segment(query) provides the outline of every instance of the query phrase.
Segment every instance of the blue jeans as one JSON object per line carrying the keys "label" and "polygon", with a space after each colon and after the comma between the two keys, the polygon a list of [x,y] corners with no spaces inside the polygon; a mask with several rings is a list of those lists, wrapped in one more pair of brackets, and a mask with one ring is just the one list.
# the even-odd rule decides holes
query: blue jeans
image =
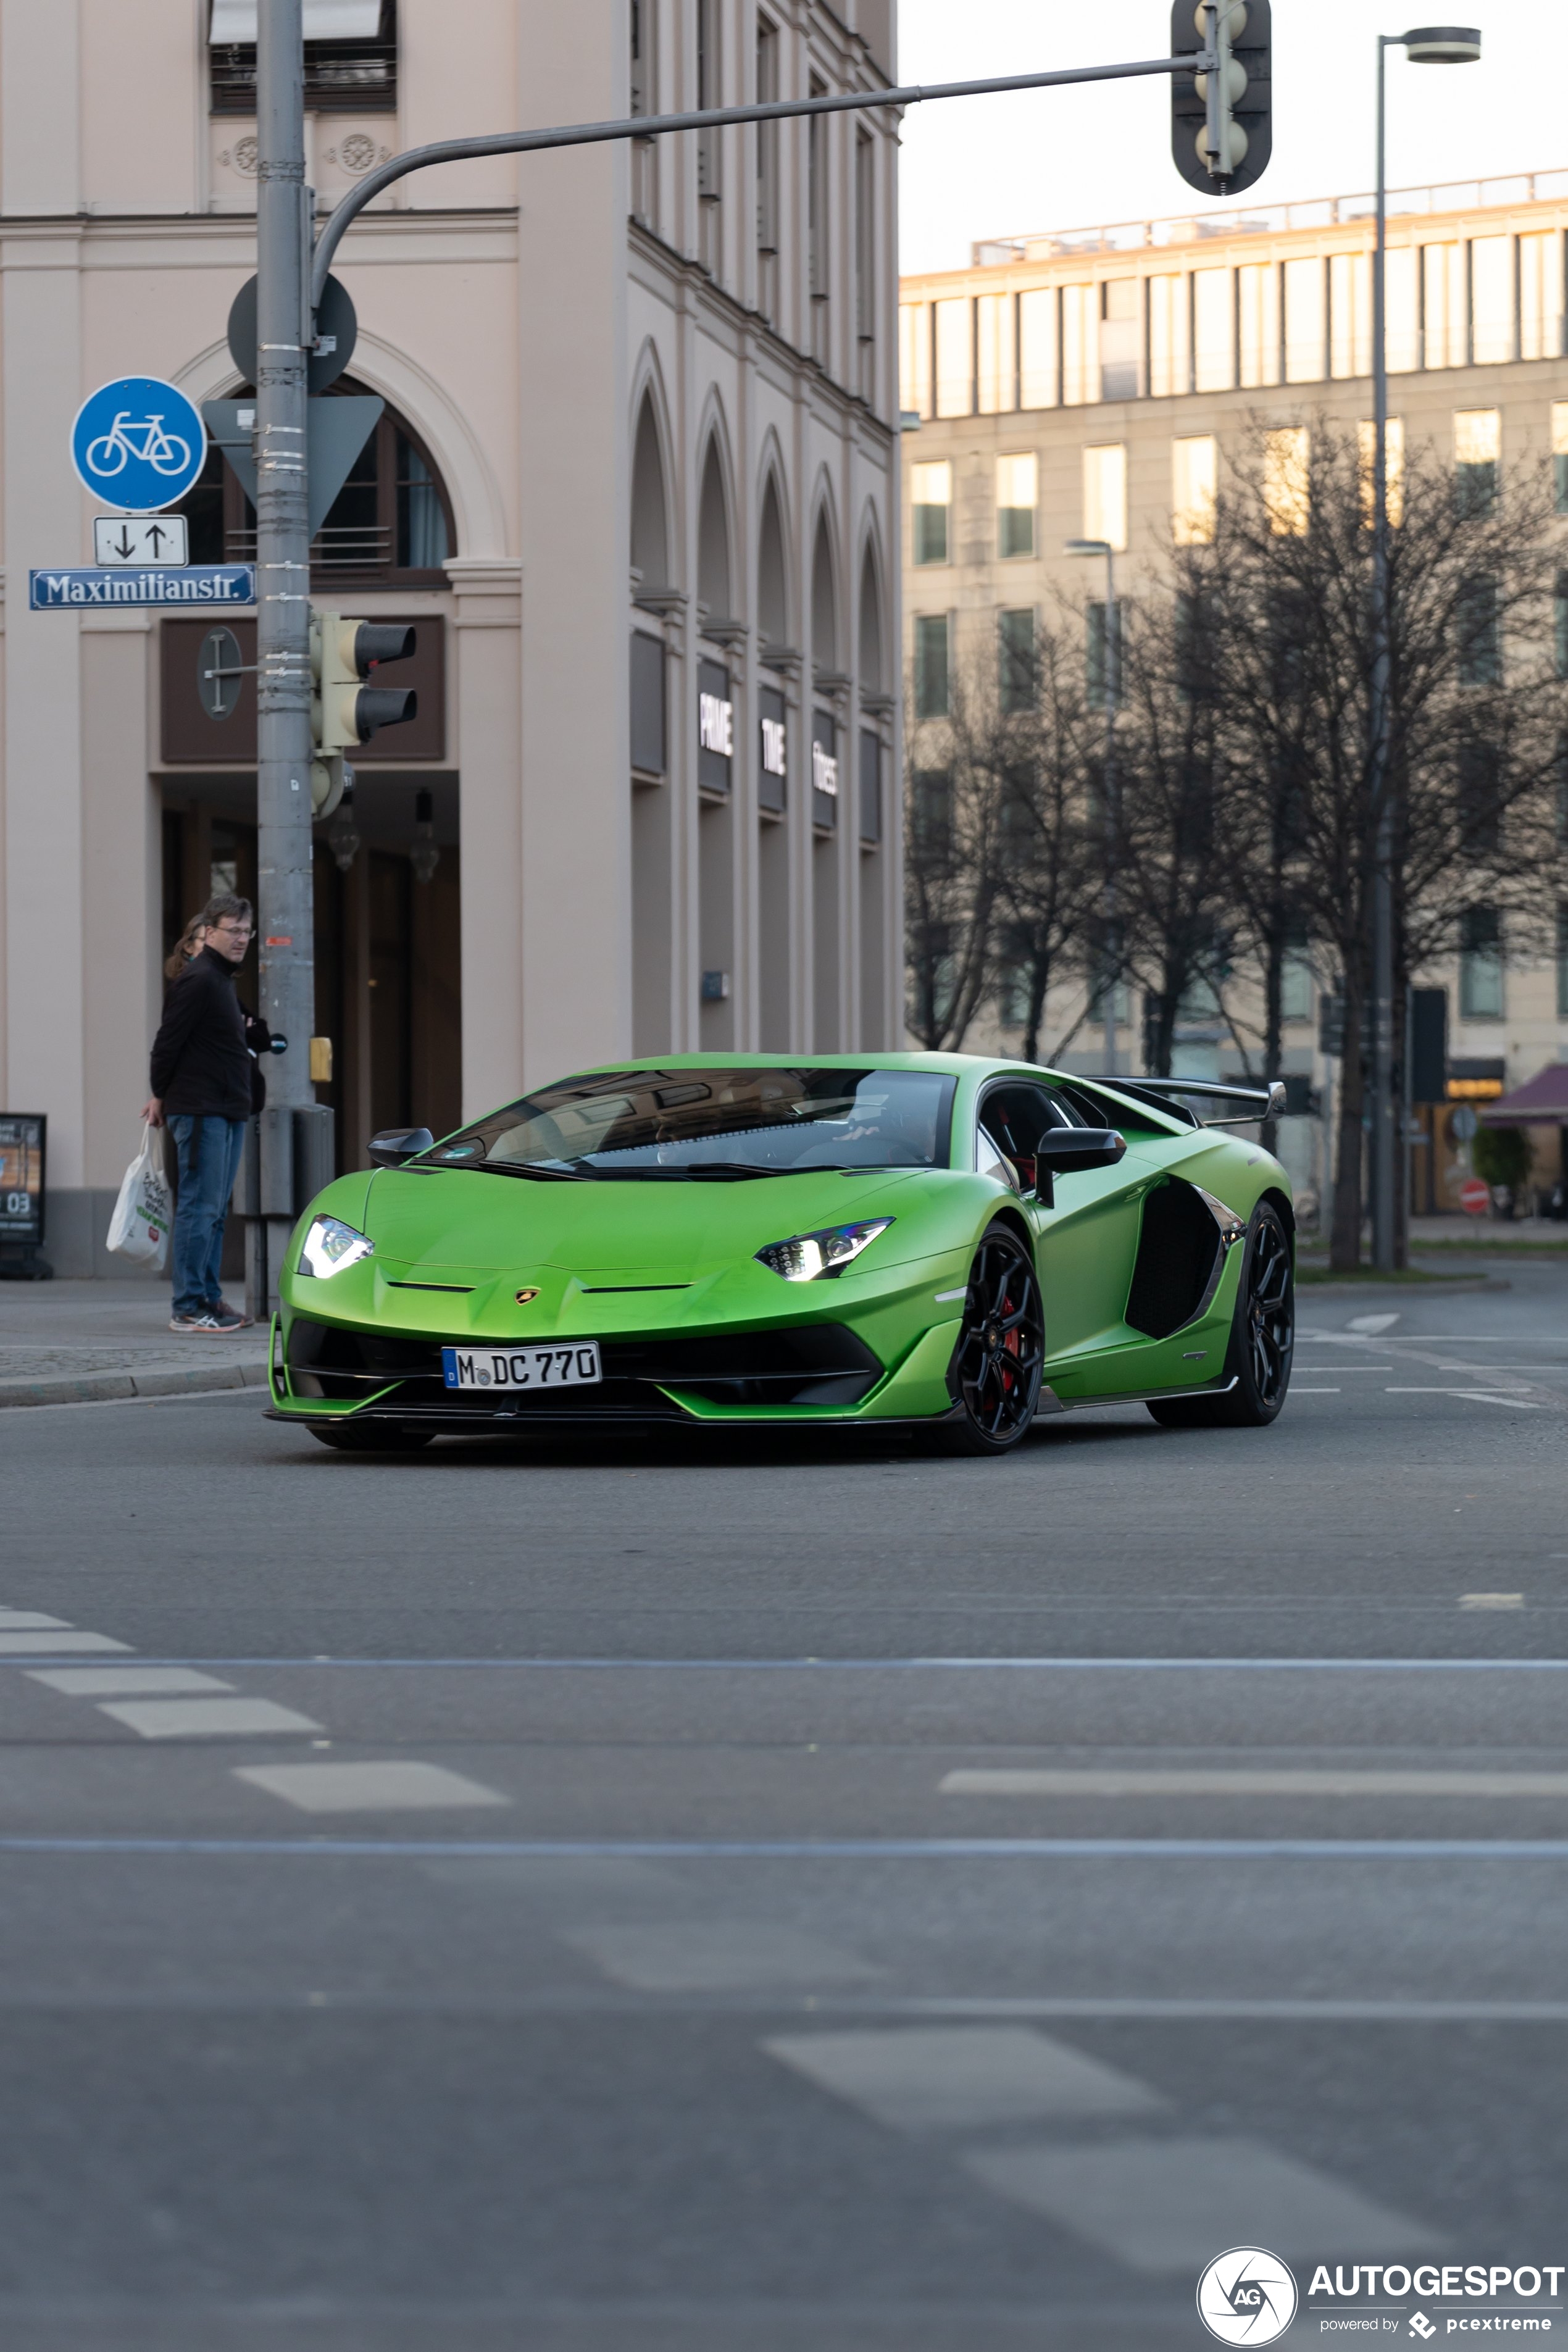
{"label": "blue jeans", "polygon": [[172,1114],[166,1123],[177,1149],[178,1187],[172,1237],[174,1314],[195,1316],[221,1297],[220,1270],[226,1215],[248,1121]]}

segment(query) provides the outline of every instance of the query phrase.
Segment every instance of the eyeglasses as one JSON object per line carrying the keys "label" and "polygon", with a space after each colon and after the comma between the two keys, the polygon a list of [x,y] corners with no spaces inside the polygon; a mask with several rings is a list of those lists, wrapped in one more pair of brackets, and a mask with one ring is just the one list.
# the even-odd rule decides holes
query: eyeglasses
{"label": "eyeglasses", "polygon": [[224,932],[236,940],[247,940],[254,937],[253,927],[222,921],[211,927],[216,930]]}

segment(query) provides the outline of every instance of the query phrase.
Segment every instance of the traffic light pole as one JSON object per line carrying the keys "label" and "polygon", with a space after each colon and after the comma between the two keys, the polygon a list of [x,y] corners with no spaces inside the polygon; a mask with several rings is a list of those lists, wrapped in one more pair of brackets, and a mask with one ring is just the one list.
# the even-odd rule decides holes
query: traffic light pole
{"label": "traffic light pole", "polygon": [[313,1004],[312,822],[307,441],[306,271],[310,227],[305,184],[302,0],[260,0],[258,22],[258,332],[256,443],[258,601],[257,649],[259,1015],[287,1040],[287,1049],[268,1065],[269,1108],[291,1114],[262,1123],[258,1196],[251,1199],[249,1289],[255,1313],[268,1306],[294,1213],[292,1112],[315,1102],[309,1074]]}

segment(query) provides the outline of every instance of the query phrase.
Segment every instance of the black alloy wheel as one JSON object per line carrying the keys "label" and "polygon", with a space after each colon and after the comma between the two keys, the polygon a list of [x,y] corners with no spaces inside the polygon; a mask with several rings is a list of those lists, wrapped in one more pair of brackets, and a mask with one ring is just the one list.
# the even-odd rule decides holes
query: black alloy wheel
{"label": "black alloy wheel", "polygon": [[417,1451],[431,1443],[436,1432],[392,1423],[357,1423],[336,1426],[311,1425],[310,1433],[321,1443],[332,1449],[344,1452],[399,1454]]}
{"label": "black alloy wheel", "polygon": [[1293,1257],[1290,1241],[1278,1211],[1266,1201],[1254,1211],[1244,1247],[1244,1262],[1224,1374],[1232,1384],[1223,1394],[1168,1398],[1148,1403],[1154,1420],[1167,1426],[1267,1426],[1277,1418],[1284,1403],[1289,1381],[1294,1339]]}
{"label": "black alloy wheel", "polygon": [[973,1264],[951,1375],[961,1412],[941,1428],[945,1450],[969,1455],[996,1455],[1009,1451],[1022,1440],[1033,1420],[1039,1395],[1044,1349],[1044,1323],[1038,1280],[1028,1249],[1011,1227],[997,1222],[984,1234]]}

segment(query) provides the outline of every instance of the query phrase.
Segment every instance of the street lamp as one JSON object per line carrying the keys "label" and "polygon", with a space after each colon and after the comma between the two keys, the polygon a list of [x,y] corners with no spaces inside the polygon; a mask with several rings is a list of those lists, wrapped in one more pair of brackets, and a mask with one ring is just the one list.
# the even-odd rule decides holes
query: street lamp
{"label": "street lamp", "polygon": [[1104,1076],[1116,1075],[1118,1034],[1115,976],[1111,967],[1114,951],[1116,899],[1115,884],[1116,821],[1115,800],[1115,716],[1120,692],[1120,635],[1115,592],[1114,545],[1107,540],[1074,539],[1066,542],[1065,552],[1071,558],[1104,558],[1107,576],[1103,665],[1105,711],[1104,772],[1104,814],[1106,835],[1106,873],[1103,903],[1105,932],[1101,990]]}
{"label": "street lamp", "polygon": [[[1373,883],[1373,1258],[1376,1270],[1392,1273],[1395,1265],[1396,1178],[1403,1150],[1394,1088],[1394,811],[1387,780],[1391,727],[1387,484],[1387,383],[1385,290],[1386,196],[1385,179],[1385,51],[1402,47],[1413,64],[1460,64],[1479,60],[1482,37],[1477,28],[1438,26],[1415,28],[1399,37],[1377,37],[1375,239],[1373,295],[1374,436],[1373,623],[1373,659],[1371,758],[1372,803],[1377,828]],[[1360,1041],[1345,1038],[1344,1051],[1360,1051]]]}

